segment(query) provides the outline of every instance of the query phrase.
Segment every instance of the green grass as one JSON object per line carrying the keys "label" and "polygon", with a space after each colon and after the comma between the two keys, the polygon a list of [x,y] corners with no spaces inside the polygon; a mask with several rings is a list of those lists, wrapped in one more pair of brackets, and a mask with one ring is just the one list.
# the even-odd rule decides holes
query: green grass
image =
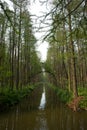
{"label": "green grass", "polygon": [[2,90],[0,90],[0,108],[4,108],[2,107],[6,108],[10,106],[12,106],[18,103],[25,97],[29,94],[29,92],[33,90],[35,88],[32,86],[26,86],[28,87],[24,87],[24,88],[19,90],[15,90],[11,91],[11,90],[7,88]]}

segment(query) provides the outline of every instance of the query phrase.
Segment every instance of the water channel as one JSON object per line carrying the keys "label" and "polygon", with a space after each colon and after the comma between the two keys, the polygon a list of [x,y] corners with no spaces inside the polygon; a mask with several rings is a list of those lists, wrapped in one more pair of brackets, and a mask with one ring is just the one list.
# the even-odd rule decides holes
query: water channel
{"label": "water channel", "polygon": [[0,113],[0,130],[87,130],[87,112],[85,111],[76,112],[72,112],[69,108],[62,103],[60,102],[55,93],[56,92],[52,92],[54,91],[48,88],[43,86],[44,87],[39,87],[34,90],[30,95],[19,104],[11,109],[10,111],[4,113]]}

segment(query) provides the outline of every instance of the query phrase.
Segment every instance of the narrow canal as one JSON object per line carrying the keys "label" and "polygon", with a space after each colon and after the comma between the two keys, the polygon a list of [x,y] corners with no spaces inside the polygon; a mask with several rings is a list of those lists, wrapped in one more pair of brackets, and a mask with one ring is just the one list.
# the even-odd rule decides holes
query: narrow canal
{"label": "narrow canal", "polygon": [[43,85],[43,87],[39,87],[34,90],[31,94],[18,105],[13,108],[8,112],[4,113],[0,113],[0,130],[87,130],[87,113],[86,111],[74,112],[73,112],[63,104],[59,101],[54,91],[48,88]]}

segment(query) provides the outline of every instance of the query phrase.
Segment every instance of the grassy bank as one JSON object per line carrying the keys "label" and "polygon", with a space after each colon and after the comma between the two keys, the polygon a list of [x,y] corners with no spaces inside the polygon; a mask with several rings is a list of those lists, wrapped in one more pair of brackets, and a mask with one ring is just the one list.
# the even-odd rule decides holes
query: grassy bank
{"label": "grassy bank", "polygon": [[[73,96],[72,92],[70,92],[67,90],[57,88],[56,91],[58,96],[60,100],[66,104],[68,104],[73,101],[74,97],[73,99]],[[78,102],[78,106],[79,108],[87,110],[87,88],[78,88],[78,95],[79,97],[83,97],[83,99]],[[79,99],[75,99],[77,100]],[[76,102],[77,102],[78,101],[76,101]],[[73,104],[74,106],[74,103]]]}
{"label": "grassy bank", "polygon": [[[74,97],[73,99],[73,93],[68,91],[67,89],[63,89],[50,85],[50,87],[54,89],[56,92],[60,100],[61,101],[65,103],[66,104],[68,104],[73,101]],[[84,99],[80,100],[78,106],[79,104],[79,108],[87,110],[87,88],[83,88],[79,87],[78,90],[78,96],[80,97],[84,97],[82,98]]]}
{"label": "grassy bank", "polygon": [[47,85],[54,90],[57,94],[57,95],[59,98],[59,100],[65,103],[66,103],[70,102],[73,98],[73,96],[72,92],[69,92],[68,89],[62,89],[59,87],[57,87],[51,84]]}
{"label": "grassy bank", "polygon": [[15,88],[12,92],[11,90],[7,88],[5,89],[1,89],[0,92],[0,111],[4,110],[18,103],[31,92],[34,88],[33,86],[26,86],[28,87],[24,87],[24,88],[19,90],[15,90]]}

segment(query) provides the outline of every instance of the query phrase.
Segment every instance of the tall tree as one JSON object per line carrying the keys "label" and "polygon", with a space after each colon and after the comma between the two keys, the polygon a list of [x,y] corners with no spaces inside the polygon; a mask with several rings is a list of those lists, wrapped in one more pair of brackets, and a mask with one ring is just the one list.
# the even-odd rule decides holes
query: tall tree
{"label": "tall tree", "polygon": [[[87,83],[85,76],[86,78],[87,73],[86,69],[87,63],[86,63],[85,51],[86,44],[84,45],[84,40],[85,42],[86,43],[86,32],[87,32],[84,26],[86,27],[87,25],[85,25],[86,19],[85,15],[86,11],[85,5],[87,4],[84,0],[82,1],[78,0],[78,1],[65,1],[54,0],[53,3],[53,5],[51,11],[47,14],[46,15],[45,19],[50,15],[52,22],[50,31],[45,38],[47,38],[49,43],[50,43],[51,48],[53,48],[51,53],[48,51],[48,55],[50,54],[51,60],[50,58],[50,62],[51,64],[54,60],[56,62],[55,66],[51,65],[54,71],[57,72],[57,78],[61,86],[65,84],[65,86],[69,86],[68,88],[70,92],[72,89],[74,97],[76,97],[78,96],[77,85],[81,83],[86,84],[86,81]],[[82,56],[84,60],[80,60]],[[84,21],[84,25],[83,23],[82,21]],[[54,48],[56,48],[55,50],[54,52]],[[79,76],[80,74],[80,78],[79,80]],[[49,59],[48,57],[47,62]],[[79,65],[78,60],[80,63]],[[54,53],[54,55],[51,54]],[[81,67],[82,65],[82,69]],[[50,48],[49,49],[50,51]]]}

